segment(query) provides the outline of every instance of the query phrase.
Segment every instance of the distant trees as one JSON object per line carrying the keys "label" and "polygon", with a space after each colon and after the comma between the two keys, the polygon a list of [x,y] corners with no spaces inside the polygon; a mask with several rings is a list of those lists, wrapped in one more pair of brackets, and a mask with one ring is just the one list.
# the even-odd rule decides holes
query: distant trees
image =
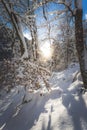
{"label": "distant trees", "polygon": [[11,59],[13,57],[12,46],[11,48],[12,44],[12,38],[13,34],[12,30],[1,25],[0,32],[0,61],[3,61],[5,59]]}
{"label": "distant trees", "polygon": [[70,19],[66,14],[65,12],[65,15],[63,19],[61,20],[59,28],[60,32],[61,33],[57,36],[59,37],[57,38],[59,42],[62,49],[64,61],[65,68],[69,66],[68,65],[72,62],[78,61],[77,60],[76,50],[75,43],[75,27],[73,23],[71,26],[71,21],[68,19]]}

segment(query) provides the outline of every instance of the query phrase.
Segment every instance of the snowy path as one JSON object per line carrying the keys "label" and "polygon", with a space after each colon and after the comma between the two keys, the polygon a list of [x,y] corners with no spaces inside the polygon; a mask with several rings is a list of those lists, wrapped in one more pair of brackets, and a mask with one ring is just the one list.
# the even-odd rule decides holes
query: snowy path
{"label": "snowy path", "polygon": [[78,69],[79,69],[78,65],[76,65],[66,70],[58,73],[54,73],[50,81],[53,84],[52,91],[48,93],[45,93],[44,96],[40,96],[39,92],[34,93],[36,94],[31,94],[32,98],[32,101],[23,105],[19,107],[16,106],[21,103],[21,99],[23,95],[23,91],[21,87],[21,91],[18,95],[14,90],[3,99],[2,95],[0,101],[0,130],[87,130],[87,93],[86,93],[83,95],[79,94],[78,96],[78,92],[80,83],[77,79],[76,81],[72,83],[73,77]]}

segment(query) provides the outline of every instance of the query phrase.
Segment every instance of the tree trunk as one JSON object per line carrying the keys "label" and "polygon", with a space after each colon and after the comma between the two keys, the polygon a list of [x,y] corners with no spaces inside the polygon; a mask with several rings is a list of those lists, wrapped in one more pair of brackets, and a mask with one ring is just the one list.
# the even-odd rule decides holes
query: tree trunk
{"label": "tree trunk", "polygon": [[[37,61],[38,55],[37,48],[38,50],[37,37],[37,31],[36,22],[36,18],[35,17],[31,17],[28,19],[32,22],[29,23],[30,33],[31,31],[32,43],[32,57],[34,61]],[[34,1],[33,1],[29,3],[29,7],[30,7],[32,12],[29,13],[33,16],[35,15],[33,10],[32,10],[34,3]]]}
{"label": "tree trunk", "polygon": [[31,24],[30,28],[32,39],[32,50],[33,60],[36,61],[37,61],[38,56],[37,49],[38,48],[37,41],[37,31],[36,26],[35,19],[32,20],[32,26]]}
{"label": "tree trunk", "polygon": [[11,20],[12,24],[14,27],[16,31],[17,35],[18,36],[21,43],[21,50],[22,58],[28,58],[28,55],[27,46],[24,38],[22,29],[21,24],[20,18],[16,15],[12,9],[10,8],[9,3],[7,5],[7,2],[3,0],[1,0],[1,1],[9,16]]}
{"label": "tree trunk", "polygon": [[20,39],[22,43],[24,50],[24,54],[23,52],[22,58],[28,58],[28,51],[26,42],[24,37],[22,27],[21,20],[18,16],[17,19],[18,23],[17,23],[19,31],[18,31]]}
{"label": "tree trunk", "polygon": [[82,9],[81,8],[77,8],[76,10],[75,19],[75,31],[76,43],[76,47],[78,55],[78,56],[80,67],[82,77],[85,89],[87,89],[87,70],[85,68],[85,64],[84,51],[84,47],[83,36],[83,32],[82,17]]}

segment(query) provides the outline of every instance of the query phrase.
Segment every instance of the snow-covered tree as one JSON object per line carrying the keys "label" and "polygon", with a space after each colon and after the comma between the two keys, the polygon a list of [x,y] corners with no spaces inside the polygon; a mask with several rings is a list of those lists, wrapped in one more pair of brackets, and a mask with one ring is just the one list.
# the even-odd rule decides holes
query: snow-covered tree
{"label": "snow-covered tree", "polygon": [[2,7],[4,7],[5,11],[7,14],[11,22],[14,27],[19,38],[21,43],[21,48],[22,58],[27,58],[28,56],[27,47],[24,37],[22,27],[22,21],[19,14],[17,12],[14,5],[15,3],[16,2],[9,1],[1,0]]}

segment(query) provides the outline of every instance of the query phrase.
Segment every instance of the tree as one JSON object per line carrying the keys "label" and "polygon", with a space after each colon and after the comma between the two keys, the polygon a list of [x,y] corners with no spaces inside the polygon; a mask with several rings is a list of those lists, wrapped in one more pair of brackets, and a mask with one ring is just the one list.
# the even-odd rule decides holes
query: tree
{"label": "tree", "polygon": [[[7,12],[12,23],[15,28],[17,34],[21,42],[23,53],[22,58],[28,57],[28,55],[26,43],[24,38],[22,29],[21,24],[24,19],[26,19],[26,14],[27,10],[25,8],[26,7],[28,9],[29,15],[29,20],[31,15],[32,18],[34,15],[34,11],[39,7],[41,6],[44,7],[44,5],[50,2],[54,2],[58,4],[64,5],[65,6],[64,10],[60,12],[58,11],[56,12],[59,12],[58,15],[61,14],[66,11],[69,11],[69,15],[72,16],[75,22],[75,33],[76,43],[76,47],[78,55],[79,62],[80,64],[80,68],[81,72],[84,85],[84,86],[87,90],[87,72],[86,68],[87,64],[85,60],[84,46],[83,37],[83,33],[82,16],[82,0],[46,0],[42,1],[42,0],[33,1],[33,0],[31,1],[32,5],[32,10],[30,9],[29,11],[28,5],[25,5],[25,3],[24,2],[20,0],[21,1],[17,1],[20,3],[21,2],[22,4],[24,9],[21,8],[19,12],[18,11],[14,6],[14,5],[17,7],[17,3],[16,5],[15,4],[15,2],[11,2],[11,0],[7,1],[5,0],[1,0],[1,2],[6,11]],[[32,32],[33,42],[34,48],[37,49],[35,41],[36,41],[36,30],[32,30],[34,31],[30,31]],[[46,14],[44,9],[43,7],[44,17],[46,19],[47,19]],[[32,25],[31,29],[33,29],[34,25]],[[28,0],[28,4],[30,4],[29,1],[30,0]],[[32,11],[33,13],[33,14],[29,13]],[[26,6],[24,8],[24,5]],[[34,23],[35,25],[35,22]]]}
{"label": "tree", "polygon": [[[75,35],[76,41],[75,45],[76,43],[76,48],[78,55],[79,62],[80,66],[80,69],[84,85],[84,88],[87,89],[87,72],[86,68],[87,64],[85,60],[85,55],[84,51],[85,51],[83,39],[83,31],[82,16],[83,12],[82,7],[82,0],[70,0],[72,1],[66,0],[61,0],[56,3],[61,4],[63,4],[66,8],[67,6],[68,11],[70,12],[70,16],[71,14],[73,18],[74,16],[75,24]],[[74,11],[73,8],[73,1],[74,3]]]}
{"label": "tree", "polygon": [[4,0],[1,0],[1,2],[4,8],[10,19],[13,26],[14,27],[19,38],[21,43],[21,48],[22,58],[28,57],[27,46],[23,35],[22,24],[21,19],[17,13],[14,9],[13,3],[10,1],[9,2]]}
{"label": "tree", "polygon": [[36,61],[38,58],[38,46],[37,33],[36,19],[35,10],[34,11],[35,4],[34,6],[35,2],[33,1],[26,0],[28,1],[28,11],[26,11],[26,15],[24,16],[25,18],[25,22],[27,26],[30,31],[31,36],[31,40],[32,48],[31,46],[32,50],[32,57],[30,57],[34,60],[32,61]]}
{"label": "tree", "polygon": [[[75,17],[75,30],[76,44],[76,48],[78,53],[78,57],[80,65],[80,68],[83,80],[85,89],[87,89],[87,71],[85,65],[85,55],[84,51],[85,47],[84,49],[83,35],[83,31],[82,18],[82,0],[76,0],[75,3],[76,10]],[[87,63],[86,64],[87,66]]]}

